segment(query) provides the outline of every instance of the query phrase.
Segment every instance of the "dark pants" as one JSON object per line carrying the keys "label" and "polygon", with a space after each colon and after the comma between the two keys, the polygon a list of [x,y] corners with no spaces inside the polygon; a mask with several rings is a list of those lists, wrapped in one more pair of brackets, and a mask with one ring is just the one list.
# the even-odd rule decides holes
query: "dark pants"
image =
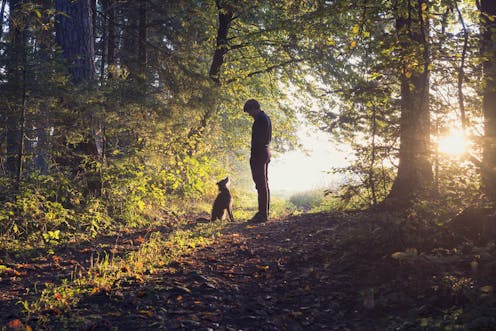
{"label": "dark pants", "polygon": [[268,165],[270,161],[270,150],[264,150],[264,151],[251,156],[250,159],[250,163],[253,181],[254,181],[258,195],[258,214],[263,217],[267,218],[269,214],[270,196],[270,190],[268,184]]}

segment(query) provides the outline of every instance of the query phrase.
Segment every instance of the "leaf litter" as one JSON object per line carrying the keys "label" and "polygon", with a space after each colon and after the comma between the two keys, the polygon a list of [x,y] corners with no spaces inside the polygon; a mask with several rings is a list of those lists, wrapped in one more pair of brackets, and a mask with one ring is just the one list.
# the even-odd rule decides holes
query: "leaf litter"
{"label": "leaf litter", "polygon": [[[367,213],[347,214],[316,213],[299,215],[256,225],[241,223],[232,224],[210,245],[199,247],[137,280],[128,280],[84,298],[69,309],[45,316],[42,322],[16,312],[14,300],[27,296],[18,286],[10,290],[10,299],[2,292],[0,303],[2,310],[2,326],[21,328],[38,323],[39,329],[64,329],[105,330],[272,330],[489,330],[496,326],[494,292],[496,268],[493,263],[496,250],[493,246],[462,245],[465,251],[456,247],[437,248],[418,242],[397,235],[401,229]],[[36,273],[45,281],[53,281],[44,270],[49,269],[55,279],[66,271],[70,261],[78,261],[84,268],[84,263],[76,257],[57,253],[57,262],[49,259],[8,266],[1,275],[0,289],[17,282],[24,286],[33,281]],[[145,242],[137,236],[133,243]],[[26,274],[20,274],[24,268],[30,271]]]}

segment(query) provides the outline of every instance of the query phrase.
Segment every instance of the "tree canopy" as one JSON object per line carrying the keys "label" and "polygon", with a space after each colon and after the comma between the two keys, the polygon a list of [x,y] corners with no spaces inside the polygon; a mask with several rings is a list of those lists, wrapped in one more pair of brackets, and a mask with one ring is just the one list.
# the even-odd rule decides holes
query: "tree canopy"
{"label": "tree canopy", "polygon": [[[346,168],[332,170],[349,179],[339,191],[329,192],[350,204],[362,207],[408,204],[418,198],[445,197],[456,191],[463,206],[479,197],[479,185],[492,203],[494,153],[492,149],[493,75],[493,4],[488,2],[435,0],[343,1],[123,1],[105,0],[53,1],[3,0],[1,6],[0,78],[2,103],[0,107],[2,159],[2,201],[14,204],[30,195],[71,210],[84,209],[99,200],[103,212],[113,218],[124,213],[138,217],[177,198],[197,198],[209,192],[208,183],[221,174],[234,173],[241,183],[249,183],[246,162],[250,120],[241,110],[245,99],[257,98],[275,122],[273,150],[280,153],[298,146],[295,134],[300,114],[331,135],[336,143],[352,145],[355,161]],[[460,130],[470,145],[468,163],[441,153],[437,145],[449,132]],[[31,227],[39,227],[35,216]]]}

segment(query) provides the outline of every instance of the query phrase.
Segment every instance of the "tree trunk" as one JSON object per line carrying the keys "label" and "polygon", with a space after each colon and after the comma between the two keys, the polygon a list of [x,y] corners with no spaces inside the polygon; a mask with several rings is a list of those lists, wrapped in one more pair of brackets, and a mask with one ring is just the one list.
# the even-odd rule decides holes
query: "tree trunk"
{"label": "tree trunk", "polygon": [[377,123],[377,109],[374,103],[372,110],[372,130],[371,135],[372,133],[371,148],[371,155],[369,171],[369,186],[371,191],[372,197],[372,206],[376,206],[378,202],[377,198],[376,185],[376,180],[374,174],[375,174],[376,152],[376,145]]}
{"label": "tree trunk", "polygon": [[458,101],[460,113],[460,117],[462,128],[463,134],[466,135],[467,121],[465,107],[463,88],[463,83],[465,75],[465,60],[467,52],[468,44],[468,33],[463,16],[459,8],[457,1],[454,1],[454,3],[459,19],[462,28],[464,39],[460,63],[458,70],[457,88],[458,94]]}
{"label": "tree trunk", "polygon": [[224,61],[224,58],[228,51],[228,40],[227,40],[229,29],[233,19],[233,10],[229,7],[223,7],[221,1],[217,0],[218,16],[219,23],[217,33],[216,43],[216,47],[211,65],[209,72],[209,76],[216,84],[220,84],[220,70],[222,65]]}
{"label": "tree trunk", "polygon": [[0,41],[3,35],[3,28],[4,20],[3,22],[4,17],[5,9],[7,1],[8,0],[2,0],[1,4],[0,13]]}
{"label": "tree trunk", "polygon": [[423,195],[431,188],[433,179],[432,166],[430,155],[430,124],[429,101],[429,49],[427,12],[428,14],[428,0],[399,0],[396,16],[396,30],[399,42],[399,50],[402,59],[400,80],[401,84],[401,100],[399,168],[388,198],[392,201],[410,202],[413,197]]}
{"label": "tree trunk", "polygon": [[[95,56],[93,24],[91,4],[91,0],[78,0],[74,1],[60,0],[56,0],[55,3],[58,11],[65,13],[65,15],[58,15],[56,26],[56,41],[61,46],[64,57],[68,65],[72,80],[75,85],[88,84],[94,81],[96,76],[94,60]],[[88,128],[82,128],[85,136],[73,149],[75,157],[74,163],[70,165],[74,175],[83,170],[88,191],[98,196],[101,191],[101,180],[98,169],[93,165],[98,162],[99,158],[98,145],[100,141],[98,134],[100,128],[98,121],[91,112],[87,118]],[[81,166],[87,156],[92,160],[91,165],[86,168]]]}
{"label": "tree trunk", "polygon": [[115,37],[116,39],[115,30],[115,5],[113,0],[103,0],[107,5],[107,10],[105,11],[107,18],[107,33],[108,37],[107,46],[107,62],[109,66],[115,64]]}
{"label": "tree trunk", "polygon": [[134,80],[137,74],[138,49],[140,41],[138,39],[138,29],[139,21],[138,8],[135,1],[121,4],[126,20],[123,21],[122,36],[122,47],[119,52],[120,56],[120,64],[124,65],[129,71],[129,79]]}
{"label": "tree trunk", "polygon": [[214,84],[213,91],[209,95],[205,96],[205,100],[204,105],[206,109],[202,115],[199,124],[190,129],[187,136],[189,141],[195,141],[195,144],[189,144],[189,149],[188,153],[192,154],[196,151],[198,143],[198,139],[203,133],[210,119],[214,115],[216,108],[216,93],[214,93],[221,85],[220,74],[221,68],[225,60],[225,56],[229,50],[228,45],[228,35],[231,24],[234,18],[234,14],[232,8],[221,0],[216,0],[216,3],[218,11],[218,24],[216,42],[216,46],[209,71],[209,76]]}
{"label": "tree trunk", "polygon": [[146,76],[147,54],[146,44],[147,36],[146,29],[147,21],[146,0],[141,0],[139,4],[138,13],[139,11],[139,27],[138,34],[139,38],[138,59],[138,75],[141,81],[146,81]]}
{"label": "tree trunk", "polygon": [[101,48],[100,77],[100,81],[103,86],[106,76],[106,70],[105,70],[107,62],[108,39],[107,32],[108,34],[107,23],[108,0],[102,0],[101,2],[103,14],[104,16],[102,20],[101,31],[102,29],[101,35],[100,50]]}
{"label": "tree trunk", "polygon": [[95,43],[97,39],[97,28],[96,30],[97,24],[97,0],[90,0],[90,5],[92,25],[93,29],[92,28],[93,36],[93,40],[92,38],[93,44],[93,48],[96,49],[96,47]]}
{"label": "tree trunk", "polygon": [[496,61],[496,26],[496,2],[493,0],[482,0],[480,4],[481,16],[481,54],[482,58],[484,83],[483,96],[484,132],[483,155],[481,173],[481,182],[483,191],[491,202],[496,202]]}
{"label": "tree trunk", "polygon": [[74,1],[56,0],[56,9],[61,12],[65,13],[65,15],[58,15],[56,22],[56,40],[63,50],[63,55],[68,63],[73,82],[77,84],[94,80],[95,76],[93,28],[92,12],[90,0],[80,0]]}
{"label": "tree trunk", "polygon": [[8,79],[7,90],[8,88],[6,127],[6,150],[7,154],[6,167],[9,175],[16,180],[18,186],[22,172],[22,165],[24,148],[24,136],[25,92],[25,84],[26,56],[25,51],[27,36],[27,29],[23,18],[18,11],[21,1],[15,0],[10,0],[9,4],[11,21],[9,32],[10,34],[10,40],[8,52],[9,56],[9,63],[7,67]]}

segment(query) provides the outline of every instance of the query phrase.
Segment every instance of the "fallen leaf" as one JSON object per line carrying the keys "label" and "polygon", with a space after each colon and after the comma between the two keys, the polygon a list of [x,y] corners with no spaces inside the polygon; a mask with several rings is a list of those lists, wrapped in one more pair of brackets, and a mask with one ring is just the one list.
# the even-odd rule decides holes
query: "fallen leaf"
{"label": "fallen leaf", "polygon": [[181,291],[188,293],[191,293],[191,290],[188,288],[184,286],[178,286],[180,285],[174,287],[176,288],[173,289]]}
{"label": "fallen leaf", "polygon": [[138,313],[139,314],[145,317],[149,318],[154,316],[154,312],[149,310],[139,310]]}
{"label": "fallen leaf", "polygon": [[120,312],[116,311],[114,312],[109,312],[105,315],[107,316],[114,317],[118,317],[122,316],[122,313]]}
{"label": "fallen leaf", "polygon": [[489,285],[485,285],[487,286],[484,286],[480,288],[481,292],[485,293],[488,294],[486,293],[491,293],[493,290],[493,286]]}
{"label": "fallen leaf", "polygon": [[299,317],[303,315],[303,312],[299,311],[293,311],[289,314],[293,317]]}
{"label": "fallen leaf", "polygon": [[121,299],[125,298],[124,297],[124,295],[121,291],[117,290],[114,293],[114,297]]}
{"label": "fallen leaf", "polygon": [[7,323],[7,327],[16,330],[22,328],[24,328],[24,324],[18,319],[13,319],[15,320],[12,320]]}

